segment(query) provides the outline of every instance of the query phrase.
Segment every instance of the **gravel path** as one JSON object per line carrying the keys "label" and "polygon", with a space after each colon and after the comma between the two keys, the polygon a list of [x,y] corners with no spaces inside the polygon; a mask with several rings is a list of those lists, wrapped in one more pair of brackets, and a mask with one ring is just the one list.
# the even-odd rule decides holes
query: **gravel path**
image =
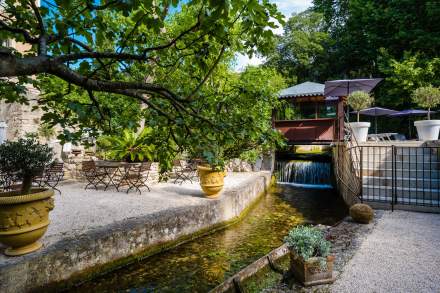
{"label": "gravel path", "polygon": [[331,292],[419,292],[440,292],[440,214],[433,214],[398,211],[386,211],[378,222],[376,226],[363,242],[354,256],[345,267],[343,272],[331,288]]}
{"label": "gravel path", "polygon": [[[61,195],[55,191],[55,208],[50,214],[51,223],[46,234],[41,240],[44,246],[49,246],[64,238],[77,237],[90,230],[128,219],[140,217],[164,210],[187,206],[206,204],[213,200],[205,198],[198,181],[191,183],[187,181],[182,184],[173,184],[173,180],[166,183],[153,183],[149,184],[151,192],[142,188],[142,195],[131,190],[128,194],[123,191],[118,193],[114,188],[110,188],[106,191],[90,189],[84,190],[85,182],[68,181],[60,185]],[[225,182],[224,190],[230,190],[238,187],[248,180],[254,180],[260,174],[256,172],[250,172],[236,173],[228,172]],[[9,260],[0,254],[0,262]],[[3,247],[0,243],[0,252]]]}

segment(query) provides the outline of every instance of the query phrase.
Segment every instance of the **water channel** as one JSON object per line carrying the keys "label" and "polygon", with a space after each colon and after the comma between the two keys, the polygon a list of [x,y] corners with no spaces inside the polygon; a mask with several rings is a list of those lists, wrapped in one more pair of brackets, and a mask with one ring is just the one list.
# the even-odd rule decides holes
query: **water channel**
{"label": "water channel", "polygon": [[265,195],[261,199],[242,221],[225,229],[148,258],[120,269],[71,289],[71,292],[207,292],[244,267],[282,244],[282,240],[291,228],[297,225],[307,223],[319,223],[327,225],[332,225],[339,221],[346,215],[347,211],[343,202],[331,188],[304,188],[295,186],[295,181],[291,184],[278,184]]}

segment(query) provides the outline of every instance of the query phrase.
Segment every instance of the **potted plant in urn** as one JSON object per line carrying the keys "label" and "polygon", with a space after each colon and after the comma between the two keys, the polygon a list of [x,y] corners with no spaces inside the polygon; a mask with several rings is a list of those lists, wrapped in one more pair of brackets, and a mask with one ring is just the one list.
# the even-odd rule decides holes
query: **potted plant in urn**
{"label": "potted plant in urn", "polygon": [[305,286],[309,286],[334,282],[333,273],[333,265],[334,257],[330,255],[330,244],[325,238],[323,232],[316,228],[307,226],[298,226],[290,231],[284,240],[290,251],[290,268],[295,278]]}
{"label": "potted plant in urn", "polygon": [[223,188],[224,184],[224,177],[226,176],[225,167],[225,159],[223,149],[214,143],[210,146],[212,147],[201,149],[197,148],[193,149],[192,157],[197,158],[201,158],[201,160],[197,167],[197,171],[199,178],[200,185],[206,197],[213,199],[219,197],[220,193]]}
{"label": "potted plant in urn", "polygon": [[439,135],[440,125],[440,120],[431,120],[430,113],[431,109],[436,106],[440,104],[440,88],[429,86],[421,87],[417,89],[413,92],[412,97],[413,102],[420,106],[428,109],[427,120],[414,121],[414,125],[417,129],[418,136],[420,141],[433,140],[437,140]]}
{"label": "potted plant in urn", "polygon": [[43,236],[46,231],[49,224],[48,212],[54,208],[53,198],[54,190],[45,188],[32,188],[32,182],[34,177],[42,173],[45,166],[52,161],[53,154],[51,149],[46,145],[40,144],[33,138],[21,139],[15,142],[9,141],[0,146],[0,172],[22,183],[20,190],[0,192],[0,242],[9,247],[5,251],[5,255],[16,256],[32,252],[40,248],[41,244],[38,240]]}
{"label": "potted plant in urn", "polygon": [[359,122],[360,115],[359,111],[368,107],[372,105],[373,99],[368,93],[361,91],[353,91],[348,97],[347,103],[357,112],[357,122],[352,122],[348,124],[351,128],[354,136],[357,142],[366,142],[368,134],[368,130],[370,126],[369,122]]}

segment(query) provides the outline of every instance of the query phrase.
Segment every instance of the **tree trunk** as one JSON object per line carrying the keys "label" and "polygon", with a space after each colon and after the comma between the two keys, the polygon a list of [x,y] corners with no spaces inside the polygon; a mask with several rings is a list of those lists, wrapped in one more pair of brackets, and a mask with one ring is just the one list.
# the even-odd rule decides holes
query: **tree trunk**
{"label": "tree trunk", "polygon": [[429,121],[430,119],[430,108],[428,108],[428,114],[427,112],[428,118]]}
{"label": "tree trunk", "polygon": [[22,196],[23,195],[29,194],[32,186],[32,176],[26,175],[24,175],[23,178],[21,192]]}
{"label": "tree trunk", "polygon": [[360,114],[358,110],[357,115],[357,122],[359,122],[360,118]]}

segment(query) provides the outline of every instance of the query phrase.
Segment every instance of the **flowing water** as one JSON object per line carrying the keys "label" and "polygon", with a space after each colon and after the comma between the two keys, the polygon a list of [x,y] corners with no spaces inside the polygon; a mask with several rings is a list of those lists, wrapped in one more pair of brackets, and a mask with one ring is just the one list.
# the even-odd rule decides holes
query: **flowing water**
{"label": "flowing water", "polygon": [[276,163],[277,177],[279,183],[294,185],[299,187],[322,188],[332,188],[332,174],[330,162],[321,162],[301,160],[293,160],[291,161],[279,161]]}
{"label": "flowing water", "polygon": [[291,228],[297,225],[307,223],[319,223],[327,225],[335,224],[345,216],[347,211],[344,204],[332,189],[321,190],[315,189],[307,189],[286,185],[277,185],[260,200],[243,220],[236,224],[225,229],[189,242],[171,250],[158,254],[141,261],[120,269],[71,289],[72,292],[206,292],[254,261],[282,244],[283,239]]}

